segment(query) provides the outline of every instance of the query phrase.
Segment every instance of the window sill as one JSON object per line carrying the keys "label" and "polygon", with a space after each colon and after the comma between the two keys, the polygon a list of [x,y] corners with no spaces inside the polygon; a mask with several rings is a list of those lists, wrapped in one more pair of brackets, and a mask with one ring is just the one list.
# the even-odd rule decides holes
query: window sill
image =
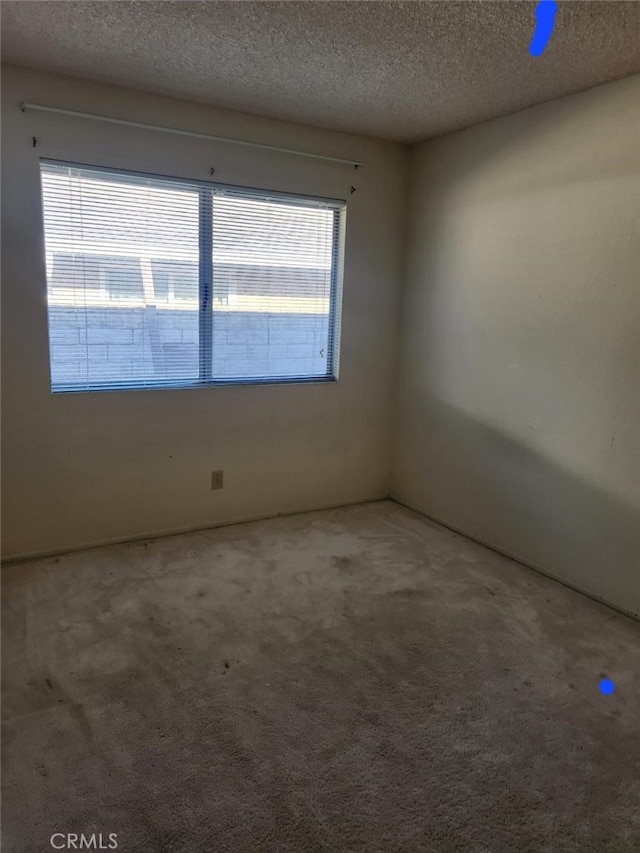
{"label": "window sill", "polygon": [[240,379],[219,379],[208,381],[147,383],[143,384],[112,383],[108,384],[87,386],[74,384],[51,387],[52,395],[65,394],[93,393],[131,391],[186,390],[242,386],[288,385],[313,384],[323,384],[339,382],[337,376],[325,376],[269,378],[261,379],[254,378]]}

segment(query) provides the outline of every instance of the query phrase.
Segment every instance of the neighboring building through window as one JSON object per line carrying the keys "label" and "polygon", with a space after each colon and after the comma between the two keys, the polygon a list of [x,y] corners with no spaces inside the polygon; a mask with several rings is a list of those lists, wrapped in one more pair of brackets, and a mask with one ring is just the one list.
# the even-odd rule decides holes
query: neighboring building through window
{"label": "neighboring building through window", "polygon": [[330,379],[336,377],[344,203],[141,175],[47,161],[41,162],[47,272],[52,391],[203,385],[228,382],[295,381]]}

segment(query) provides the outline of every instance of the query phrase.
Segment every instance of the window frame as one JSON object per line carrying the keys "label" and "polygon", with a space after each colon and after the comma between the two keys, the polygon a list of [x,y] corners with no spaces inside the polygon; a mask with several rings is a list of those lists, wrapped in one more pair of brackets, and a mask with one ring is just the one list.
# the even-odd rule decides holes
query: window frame
{"label": "window frame", "polygon": [[[199,379],[166,379],[135,381],[113,381],[78,383],[59,383],[54,386],[49,307],[49,276],[46,274],[47,330],[49,339],[50,389],[51,394],[68,393],[94,393],[118,391],[175,390],[244,385],[278,385],[338,382],[346,227],[347,201],[343,199],[172,176],[162,174],[82,163],[41,156],[38,161],[39,176],[42,183],[43,166],[65,167],[91,171],[111,178],[115,182],[121,177],[125,183],[128,177],[157,181],[163,188],[174,184],[178,188],[198,191],[199,214],[198,219],[198,264],[199,286],[198,331]],[[225,191],[237,196],[245,195],[249,198],[313,206],[324,205],[333,212],[327,347],[327,374],[253,377],[213,377],[214,270],[213,253],[213,199],[216,194],[224,195]],[[44,196],[41,182],[41,204],[44,243],[46,253],[46,232],[44,226]]]}

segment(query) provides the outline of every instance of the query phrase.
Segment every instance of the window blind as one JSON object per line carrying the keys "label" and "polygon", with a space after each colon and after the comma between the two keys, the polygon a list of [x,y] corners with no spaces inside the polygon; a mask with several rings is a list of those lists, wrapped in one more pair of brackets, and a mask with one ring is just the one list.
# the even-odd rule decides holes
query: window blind
{"label": "window blind", "polygon": [[108,170],[41,160],[52,391],[204,385],[218,383],[318,380],[335,378],[337,367],[344,202]]}

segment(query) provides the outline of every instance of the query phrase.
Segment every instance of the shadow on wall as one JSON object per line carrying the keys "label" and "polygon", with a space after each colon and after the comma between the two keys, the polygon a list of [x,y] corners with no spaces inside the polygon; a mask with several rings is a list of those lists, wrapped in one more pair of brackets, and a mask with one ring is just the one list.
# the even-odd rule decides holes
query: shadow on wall
{"label": "shadow on wall", "polygon": [[[412,413],[411,423],[406,427],[391,495],[440,520],[629,613],[640,616],[640,510],[611,493],[597,487],[518,440],[463,413],[436,397],[424,395]],[[422,466],[413,464],[415,447],[426,461]]]}
{"label": "shadow on wall", "polygon": [[640,78],[632,78],[428,142],[415,153],[408,275],[403,312],[403,364],[392,496],[625,611],[640,615],[640,448],[637,428],[640,409],[637,374],[640,346],[637,327],[640,305],[637,271],[640,260],[640,168],[637,143],[640,115]]}

